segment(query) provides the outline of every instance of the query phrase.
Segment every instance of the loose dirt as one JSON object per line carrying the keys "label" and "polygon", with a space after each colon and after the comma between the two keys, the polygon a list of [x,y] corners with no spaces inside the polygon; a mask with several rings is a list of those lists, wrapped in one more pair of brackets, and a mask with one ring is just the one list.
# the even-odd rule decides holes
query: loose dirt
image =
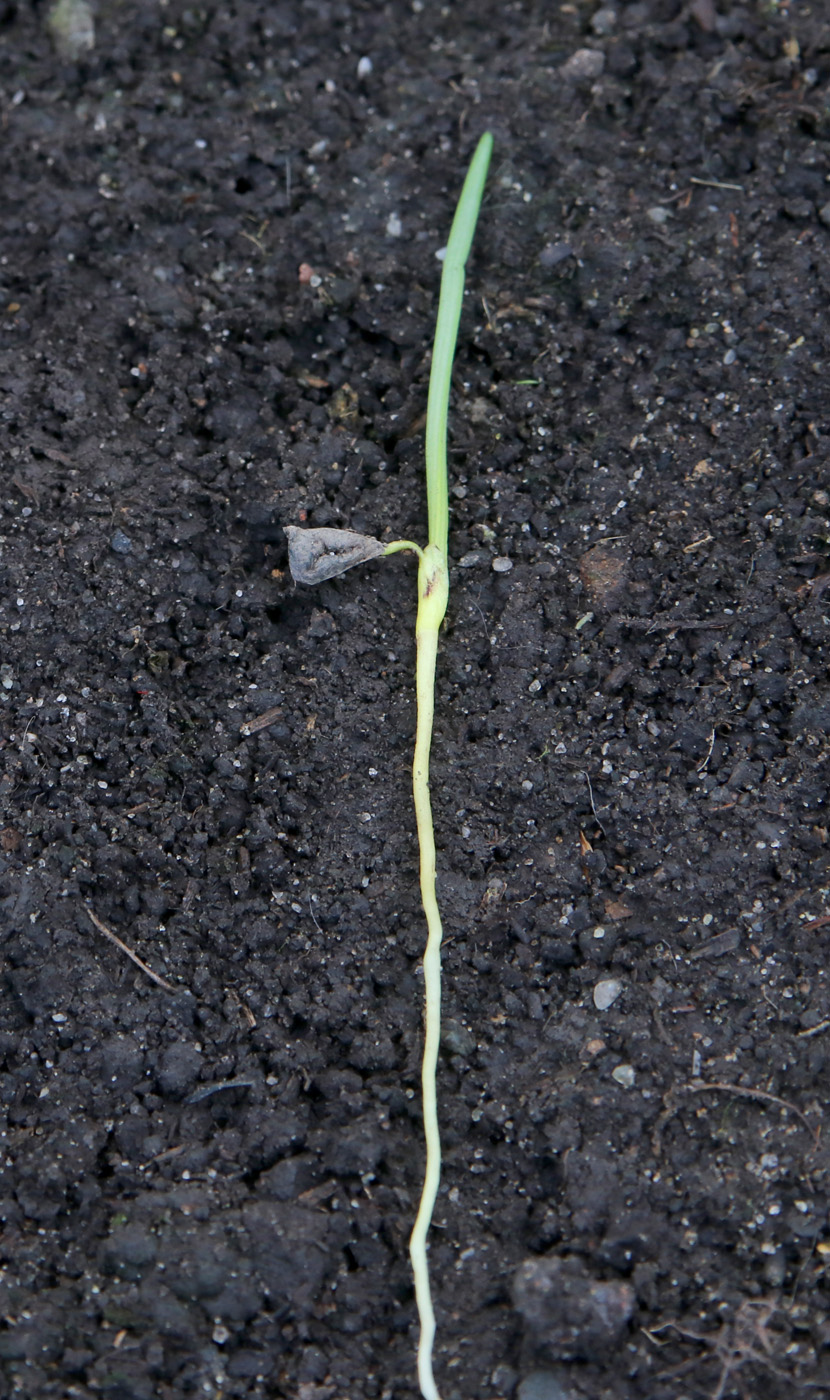
{"label": "loose dirt", "polygon": [[[284,525],[342,526],[386,539],[426,533],[421,444],[441,250],[473,143],[489,127],[497,147],[468,280],[451,410],[452,594],[440,660],[433,784],[445,926],[445,1042],[439,1083],[446,1163],[430,1253],[440,1326],[435,1364],[445,1400],[693,1400],[830,1394],[830,1232],[827,729],[830,148],[830,43],[819,5],[650,0],[615,6],[320,2],[100,5],[74,60],[59,55],[42,6],[0,2],[3,195],[0,216],[0,935],[1,941],[0,1396],[40,1400],[414,1397],[415,1312],[406,1248],[423,1171],[419,1103],[422,923],[408,773],[413,735],[414,567],[401,555],[305,591],[290,583]],[[135,965],[100,927],[118,936],[170,990]]]}

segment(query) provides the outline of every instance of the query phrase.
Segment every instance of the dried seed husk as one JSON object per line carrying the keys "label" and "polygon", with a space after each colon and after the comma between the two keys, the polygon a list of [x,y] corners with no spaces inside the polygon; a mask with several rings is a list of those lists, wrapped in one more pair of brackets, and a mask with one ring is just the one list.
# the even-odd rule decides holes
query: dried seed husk
{"label": "dried seed husk", "polygon": [[289,566],[294,582],[309,585],[321,583],[342,573],[356,565],[381,556],[385,551],[385,546],[375,538],[351,531],[325,527],[304,529],[288,525],[285,529],[289,547]]}

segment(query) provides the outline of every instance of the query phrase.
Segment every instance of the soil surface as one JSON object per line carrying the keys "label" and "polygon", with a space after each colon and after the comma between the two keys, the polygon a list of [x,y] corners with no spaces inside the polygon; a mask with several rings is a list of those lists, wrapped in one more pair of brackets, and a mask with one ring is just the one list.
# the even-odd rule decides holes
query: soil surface
{"label": "soil surface", "polygon": [[1,1078],[0,1396],[42,1400],[176,1400],[180,1397],[415,1398],[416,1318],[406,1245],[420,1189],[421,918],[409,778],[413,732],[414,566],[404,554],[302,591],[288,577],[284,524],[344,526],[389,538],[425,535],[422,434],[442,246],[469,156],[482,130],[494,131],[495,157],[469,274],[451,407],[452,593],[440,660],[432,783],[447,938],[440,1101],[446,1163],[430,1249],[439,1328],[435,1365],[444,1400],[715,1400],[830,1395],[830,1026],[827,779],[830,444],[830,36],[822,3],[650,0],[612,5],[350,0],[112,4],[49,29],[46,6],[0,2],[3,200],[0,212],[0,797]]}

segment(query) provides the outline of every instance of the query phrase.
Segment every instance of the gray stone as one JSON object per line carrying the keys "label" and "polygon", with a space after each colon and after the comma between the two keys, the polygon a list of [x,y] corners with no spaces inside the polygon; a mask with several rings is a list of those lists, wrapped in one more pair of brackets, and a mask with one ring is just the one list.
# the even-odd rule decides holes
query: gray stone
{"label": "gray stone", "polygon": [[474,1034],[467,1028],[457,1021],[450,1018],[443,1023],[441,1034],[441,1042],[444,1049],[451,1053],[467,1058],[475,1051],[477,1043]]}
{"label": "gray stone", "polygon": [[590,81],[599,77],[603,72],[605,65],[605,57],[602,51],[588,48],[584,48],[575,51],[560,69],[560,77],[567,81],[576,82]]}
{"label": "gray stone", "polygon": [[610,1352],[619,1341],[632,1316],[636,1293],[630,1284],[614,1280],[606,1282],[594,1279],[579,1258],[544,1257],[527,1259],[515,1274],[513,1285],[514,1306],[521,1315],[539,1355],[554,1361],[592,1358]]}
{"label": "gray stone", "polygon": [[299,1154],[284,1159],[260,1175],[257,1180],[257,1190],[263,1195],[282,1201],[292,1201],[314,1185],[315,1177],[315,1158],[310,1154]]}
{"label": "gray stone", "polygon": [[538,1370],[532,1372],[519,1384],[517,1392],[517,1400],[573,1400],[573,1392],[568,1385],[559,1378],[556,1373],[546,1370]]}
{"label": "gray stone", "polygon": [[115,553],[122,555],[128,555],[132,550],[133,546],[131,538],[125,534],[125,532],[120,528],[115,531],[110,540],[110,546]]}
{"label": "gray stone", "polygon": [[614,31],[617,20],[617,12],[612,6],[602,6],[594,15],[591,21],[591,30],[598,36],[606,36]]}

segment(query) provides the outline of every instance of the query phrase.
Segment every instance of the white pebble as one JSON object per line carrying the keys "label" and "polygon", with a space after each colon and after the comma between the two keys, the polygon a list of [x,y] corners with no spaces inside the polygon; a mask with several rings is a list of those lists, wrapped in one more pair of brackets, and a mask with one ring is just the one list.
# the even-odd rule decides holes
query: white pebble
{"label": "white pebble", "polygon": [[635,1070],[631,1065],[621,1064],[612,1071],[612,1078],[623,1088],[629,1089],[634,1086],[635,1078]]}
{"label": "white pebble", "polygon": [[357,75],[359,79],[363,79],[369,76],[373,70],[373,64],[371,58],[367,56],[362,56],[359,61],[357,67]]}
{"label": "white pebble", "polygon": [[509,557],[500,556],[493,559],[492,564],[493,571],[499,573],[507,573],[511,571],[513,567],[513,562]]}
{"label": "white pebble", "polygon": [[623,989],[622,983],[616,979],[609,978],[599,981],[595,986],[593,992],[593,999],[595,1007],[601,1011],[607,1010],[619,997]]}
{"label": "white pebble", "polygon": [[390,237],[397,238],[401,237],[403,230],[401,219],[395,212],[389,216],[386,225],[386,234]]}

